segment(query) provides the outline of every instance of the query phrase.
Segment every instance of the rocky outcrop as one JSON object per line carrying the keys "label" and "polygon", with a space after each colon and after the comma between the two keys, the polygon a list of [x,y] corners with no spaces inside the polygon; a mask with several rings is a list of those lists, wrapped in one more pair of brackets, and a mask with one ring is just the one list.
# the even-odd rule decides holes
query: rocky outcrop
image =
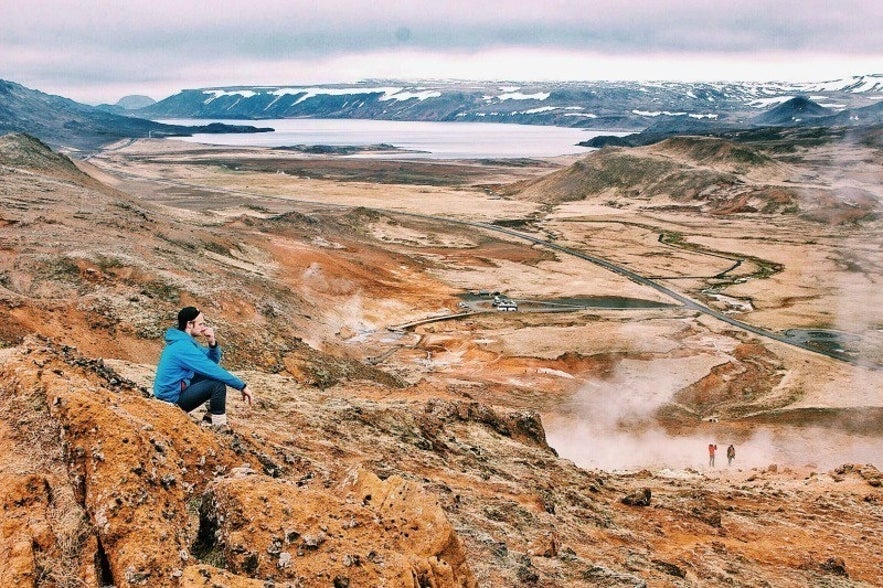
{"label": "rocky outcrop", "polygon": [[621,501],[624,505],[643,507],[650,506],[651,502],[652,492],[649,488],[645,488],[637,492],[628,495],[622,498]]}
{"label": "rocky outcrop", "polygon": [[[200,521],[200,548],[208,559],[222,558],[228,569],[244,576],[265,578],[278,582],[291,581],[300,586],[394,586],[409,587],[431,586],[470,587],[476,585],[461,544],[440,506],[413,483],[395,477],[382,481],[373,474],[360,469],[355,471],[335,490],[328,492],[300,487],[296,483],[269,478],[244,468],[211,484],[202,502]],[[256,519],[263,521],[259,527],[252,522]]]}
{"label": "rocky outcrop", "polygon": [[44,476],[38,474],[12,475],[0,475],[0,510],[2,510],[2,523],[0,523],[0,552],[3,556],[3,564],[0,568],[0,586],[22,586],[35,585],[38,576],[41,556],[57,556],[58,550],[47,512],[50,501],[50,487],[48,481]]}
{"label": "rocky outcrop", "polygon": [[[68,487],[89,521],[90,536],[95,541],[99,564],[96,576],[110,576],[119,586],[177,586],[176,575],[187,561],[192,526],[186,501],[206,484],[206,478],[241,461],[233,452],[221,446],[213,435],[195,425],[184,413],[170,405],[147,399],[134,390],[114,391],[92,371],[85,370],[73,359],[56,348],[34,344],[4,365],[1,374],[6,395],[29,397],[46,409],[43,418],[51,418],[57,424],[59,437],[54,440],[57,459],[64,466],[69,479],[42,480],[30,478],[29,485],[43,492],[35,492],[28,498],[39,506],[41,493],[48,496],[62,491],[59,486]],[[45,550],[52,543],[45,539],[34,543]]]}
{"label": "rocky outcrop", "polygon": [[[360,585],[467,587],[476,586],[461,543],[437,501],[412,482],[396,477],[383,481],[367,471],[357,470],[331,490],[301,487],[297,482],[271,478],[255,471],[278,473],[278,469],[249,436],[220,436],[201,426],[175,406],[144,397],[141,390],[119,385],[126,381],[100,362],[86,360],[71,350],[34,340],[0,365],[3,402],[29,401],[42,408],[42,418],[54,422],[56,438],[47,439],[55,464],[67,474],[50,477],[37,472],[7,473],[8,459],[0,471],[0,503],[4,515],[0,533],[0,550],[9,560],[0,573],[0,586],[40,585],[46,561],[62,559],[61,541],[77,542],[67,573],[76,575],[84,585],[151,586],[253,586],[253,578],[291,580],[297,586]],[[85,520],[68,534],[52,525],[53,495],[71,494]]]}
{"label": "rocky outcrop", "polygon": [[347,492],[347,500],[360,500],[363,505],[381,517],[381,521],[386,521],[387,534],[392,530],[393,545],[397,550],[406,553],[412,567],[415,586],[432,585],[475,586],[476,582],[468,566],[466,554],[457,535],[437,500],[423,490],[419,485],[396,476],[382,480],[371,472],[360,468],[355,470],[342,482],[341,489]]}
{"label": "rocky outcrop", "polygon": [[106,554],[113,577],[121,585],[176,586],[175,575],[187,560],[191,532],[186,503],[197,487],[205,483],[205,470],[223,471],[226,466],[237,461],[232,452],[221,447],[212,435],[196,426],[179,409],[129,394],[115,393],[100,389],[91,390],[87,381],[78,384],[76,376],[66,371],[45,373],[43,379],[51,415],[60,422],[63,430],[63,445],[69,473],[78,498],[84,506]]}
{"label": "rocky outcrop", "polygon": [[873,585],[881,561],[868,532],[881,522],[879,472],[872,466],[847,464],[826,475],[800,476],[781,467],[736,474],[731,482],[695,472],[590,473],[556,457],[546,445],[538,416],[470,401],[372,401],[347,396],[347,389],[325,390],[293,383],[289,378],[251,373],[248,380],[263,392],[251,415],[233,412],[234,434],[215,434],[173,406],[145,397],[143,390],[99,360],[82,357],[74,350],[31,337],[19,348],[0,350],[0,553],[0,586],[68,587],[72,586],[257,588],[265,586],[334,587],[614,586],[749,585]]}
{"label": "rocky outcrop", "polygon": [[477,402],[452,402],[437,400],[432,400],[427,403],[426,408],[419,421],[420,428],[426,438],[434,440],[434,447],[444,443],[439,439],[446,423],[455,421],[480,423],[489,427],[501,435],[512,438],[526,444],[541,448],[554,453],[553,449],[547,443],[544,429],[538,413],[532,411],[512,412],[499,412],[488,406]]}

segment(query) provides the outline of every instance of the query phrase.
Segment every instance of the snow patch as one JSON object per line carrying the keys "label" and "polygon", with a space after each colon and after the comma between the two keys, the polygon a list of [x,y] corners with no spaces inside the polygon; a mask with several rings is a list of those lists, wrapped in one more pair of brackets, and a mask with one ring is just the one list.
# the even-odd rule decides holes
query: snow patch
{"label": "snow patch", "polygon": [[[513,111],[511,115],[528,114],[535,114],[553,111],[554,110],[581,110],[584,108],[580,106],[544,106],[520,111]],[[581,113],[565,113],[564,116],[586,116],[595,117],[595,115],[585,115]]]}
{"label": "snow patch", "polygon": [[381,94],[384,96],[396,94],[404,89],[400,87],[379,87],[375,88],[285,88],[269,92],[272,94],[279,94],[281,93],[294,94],[306,93],[293,104],[299,104],[309,99],[322,95],[335,96],[360,95],[371,94]]}
{"label": "snow patch", "polygon": [[753,100],[748,103],[748,106],[758,108],[765,108],[770,106],[782,104],[796,97],[792,95],[780,96],[782,95],[768,98],[758,98]]}
{"label": "snow patch", "polygon": [[482,98],[486,101],[490,101],[496,98],[501,101],[510,100],[535,100],[542,101],[548,99],[551,94],[550,92],[540,92],[532,94],[526,94],[519,92],[509,92],[494,96],[490,96],[486,95]]}
{"label": "snow patch", "polygon": [[415,98],[420,101],[421,101],[431,98],[441,97],[441,92],[425,90],[426,91],[410,92],[401,91],[393,94],[386,94],[379,99],[381,101],[394,100],[399,101],[403,101]]}
{"label": "snow patch", "polygon": [[696,119],[702,119],[706,118],[711,119],[717,119],[719,114],[709,113],[692,113],[682,112],[660,111],[652,111],[632,110],[632,113],[641,116],[649,117],[668,116],[687,116]]}
{"label": "snow patch", "polygon": [[522,111],[516,111],[512,112],[513,115],[520,114],[536,114],[556,110],[562,108],[557,106],[543,106],[545,107],[540,107],[526,110]]}
{"label": "snow patch", "polygon": [[685,116],[689,113],[685,112],[656,111],[632,110],[632,113],[641,116],[652,117],[656,117],[664,115],[669,116]]}
{"label": "snow patch", "polygon": [[216,89],[204,90],[202,94],[209,96],[204,102],[204,104],[208,104],[215,100],[224,96],[237,96],[241,98],[250,98],[259,94],[252,90],[235,90],[235,91]]}
{"label": "snow patch", "polygon": [[883,75],[879,74],[859,76],[854,76],[848,79],[831,80],[817,83],[807,84],[805,87],[806,91],[814,91],[818,92],[827,91],[843,91],[852,93],[883,92]]}
{"label": "snow patch", "polygon": [[[442,97],[442,92],[430,90],[407,90],[402,87],[383,87],[349,88],[301,87],[285,87],[268,91],[268,94],[280,97],[287,95],[301,95],[294,104],[298,104],[315,97],[322,96],[351,96],[356,97],[371,94],[381,94],[378,100],[383,101],[393,100],[400,101],[415,99],[421,101],[431,98]],[[364,100],[360,105],[364,104]]]}

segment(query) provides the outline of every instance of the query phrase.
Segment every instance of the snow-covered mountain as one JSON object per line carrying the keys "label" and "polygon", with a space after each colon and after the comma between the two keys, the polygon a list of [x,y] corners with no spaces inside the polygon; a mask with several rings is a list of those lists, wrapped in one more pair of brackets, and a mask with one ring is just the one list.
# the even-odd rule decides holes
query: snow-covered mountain
{"label": "snow-covered mountain", "polygon": [[369,81],[347,85],[303,86],[217,87],[185,90],[148,107],[132,112],[137,116],[155,118],[268,119],[301,117],[449,121],[481,121],[632,130],[646,128],[661,117],[713,121],[735,124],[749,121],[761,112],[800,96],[835,112],[871,105],[883,100],[883,73],[836,80],[807,83],[752,82],[691,83],[675,82],[560,82],[538,83],[437,81],[425,82]]}
{"label": "snow-covered mountain", "polygon": [[146,119],[112,113],[100,108],[84,105],[63,97],[43,93],[10,81],[0,80],[0,136],[9,133],[25,133],[37,138],[55,149],[73,149],[89,151],[123,138],[186,136],[198,133],[261,132],[272,130],[248,125],[211,124],[194,126],[163,124]]}

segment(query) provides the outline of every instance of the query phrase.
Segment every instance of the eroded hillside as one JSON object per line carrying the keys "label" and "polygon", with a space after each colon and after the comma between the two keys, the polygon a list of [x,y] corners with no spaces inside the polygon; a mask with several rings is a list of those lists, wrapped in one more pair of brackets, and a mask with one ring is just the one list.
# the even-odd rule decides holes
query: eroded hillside
{"label": "eroded hillside", "polygon": [[[159,142],[120,148],[77,168],[37,145],[31,156],[0,161],[0,500],[5,508],[0,547],[10,564],[0,571],[1,585],[67,586],[396,586],[851,586],[880,585],[881,557],[872,536],[883,521],[880,473],[865,461],[841,465],[835,445],[879,447],[879,372],[754,336],[679,306],[652,288],[509,235],[412,214],[457,209],[459,220],[483,219],[604,254],[647,275],[662,275],[724,307],[736,304],[763,326],[812,326],[839,294],[795,277],[796,259],[817,259],[833,281],[844,258],[828,258],[843,235],[817,235],[766,243],[743,225],[713,235],[706,217],[585,218],[594,202],[572,201],[556,208],[496,199],[499,166],[477,176],[473,167],[456,188],[348,183],[287,176],[272,169],[238,170],[200,163],[192,152],[143,155]],[[202,307],[220,335],[228,367],[246,376],[259,399],[253,408],[229,401],[234,434],[217,435],[180,410],[147,397],[163,331],[185,303]],[[668,143],[658,157],[688,158],[727,173],[743,173],[731,147]],[[734,467],[704,468],[708,440],[738,444]],[[519,313],[500,313],[466,293],[498,289],[520,301]],[[855,250],[849,274],[874,282],[874,251]],[[462,303],[479,305],[466,316],[389,331],[408,322],[458,313]],[[874,326],[870,311],[855,308],[854,325]],[[27,139],[10,137],[0,153],[20,152]],[[871,416],[849,428],[841,419],[851,411]],[[788,452],[804,433],[821,443]],[[636,457],[660,466],[620,471]],[[722,278],[734,261],[723,254],[752,252]],[[756,169],[786,169],[759,156]],[[716,279],[721,293],[701,294]],[[794,218],[774,211],[762,219]],[[660,245],[659,225],[671,238]],[[604,299],[620,306],[589,306]]]}
{"label": "eroded hillside", "polygon": [[[2,353],[0,400],[4,521],[0,544],[8,557],[0,578],[6,586],[261,586],[267,579],[284,586],[372,585],[403,586],[597,586],[758,585],[877,585],[882,562],[871,535],[881,524],[880,472],[870,466],[845,466],[829,474],[768,470],[709,477],[696,471],[625,474],[588,472],[559,457],[547,446],[537,414],[498,411],[468,399],[378,402],[343,396],[349,387],[325,393],[284,377],[253,373],[248,376],[265,393],[253,411],[234,407],[235,434],[215,435],[174,407],[144,397],[128,378],[98,362],[32,339],[22,346]],[[123,365],[129,377],[145,377],[141,367]]]}
{"label": "eroded hillside", "polygon": [[606,148],[564,169],[537,180],[511,186],[508,190],[522,198],[547,203],[558,203],[588,199],[611,206],[636,208],[649,212],[677,209],[721,216],[743,213],[797,215],[823,222],[838,224],[873,218],[880,210],[873,177],[865,178],[866,185],[852,181],[847,184],[832,178],[821,178],[801,165],[794,165],[795,157],[790,149],[785,158],[768,145],[758,146],[756,142],[737,143],[723,139],[706,137],[674,137],[649,146],[636,148]]}

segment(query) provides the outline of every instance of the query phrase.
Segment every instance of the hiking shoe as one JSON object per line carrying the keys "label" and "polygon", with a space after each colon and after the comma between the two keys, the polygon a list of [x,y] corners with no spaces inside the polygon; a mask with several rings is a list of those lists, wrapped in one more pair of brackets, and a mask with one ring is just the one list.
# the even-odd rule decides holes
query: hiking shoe
{"label": "hiking shoe", "polygon": [[212,417],[211,413],[208,411],[206,411],[201,420],[202,422],[209,423],[210,425],[212,418],[210,417]]}
{"label": "hiking shoe", "polygon": [[213,432],[217,434],[229,435],[233,435],[233,430],[226,424],[221,425],[212,426]]}

